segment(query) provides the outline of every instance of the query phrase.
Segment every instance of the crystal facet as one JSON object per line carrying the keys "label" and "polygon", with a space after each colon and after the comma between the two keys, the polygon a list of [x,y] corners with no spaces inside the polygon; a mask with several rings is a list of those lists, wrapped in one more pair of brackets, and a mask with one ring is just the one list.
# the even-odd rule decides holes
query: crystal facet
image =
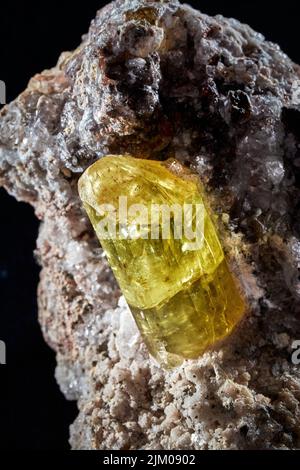
{"label": "crystal facet", "polygon": [[[228,335],[240,319],[245,310],[244,300],[229,269],[209,210],[205,201],[205,196],[198,179],[174,160],[163,162],[139,159],[128,156],[107,156],[99,160],[87,169],[79,180],[79,193],[94,228],[150,353],[164,366],[171,367],[180,363],[183,359],[196,358],[214,343]],[[150,223],[151,218],[141,218],[141,206],[146,208],[151,215],[151,207],[183,207],[184,203],[203,208],[203,238],[201,244],[192,249],[186,249],[188,240],[184,232],[180,237],[170,229],[167,238],[163,236],[163,220],[161,214],[156,220],[156,231]],[[125,226],[121,220],[120,198],[126,198],[126,209],[135,207],[135,211],[127,212]],[[107,222],[103,231],[104,207],[109,211],[108,206],[115,208],[106,221],[116,220],[118,237],[111,223]],[[179,220],[171,213],[170,228]],[[195,215],[191,215],[190,229],[195,228]]]}

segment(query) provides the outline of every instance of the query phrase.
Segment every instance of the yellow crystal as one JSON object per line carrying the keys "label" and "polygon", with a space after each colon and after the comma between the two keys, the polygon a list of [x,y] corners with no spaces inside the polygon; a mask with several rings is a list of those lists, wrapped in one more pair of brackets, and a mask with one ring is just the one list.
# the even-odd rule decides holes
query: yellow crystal
{"label": "yellow crystal", "polygon": [[[88,168],[79,181],[79,194],[94,228],[150,353],[165,367],[176,366],[184,359],[196,358],[208,348],[229,334],[245,312],[245,304],[228,266],[201,187],[197,178],[173,160],[162,162],[139,159],[128,156],[106,156]],[[199,207],[202,211],[202,240],[191,249],[192,234],[196,235],[197,223],[196,210],[191,212],[186,227],[190,229],[188,237],[184,230],[184,213],[169,210],[170,222],[168,228],[161,212],[152,212],[153,208],[183,208],[186,204],[192,207]],[[180,223],[181,231],[171,230]],[[127,213],[124,219],[124,214],[125,200]]]}

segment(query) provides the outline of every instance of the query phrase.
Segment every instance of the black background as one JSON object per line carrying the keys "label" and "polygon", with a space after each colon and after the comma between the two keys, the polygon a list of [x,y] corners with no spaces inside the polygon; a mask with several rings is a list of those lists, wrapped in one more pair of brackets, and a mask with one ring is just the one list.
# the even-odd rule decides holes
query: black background
{"label": "black background", "polygon": [[[77,415],[76,404],[67,402],[60,392],[54,378],[55,356],[44,342],[37,321],[36,289],[38,281],[39,269],[34,260],[33,255],[38,228],[38,224],[30,207],[13,199],[0,188],[0,340],[5,340],[7,347],[7,366],[0,366],[0,411],[0,429],[1,433],[0,448],[37,450],[56,449],[68,449],[68,427]],[[14,99],[24,88],[32,75],[54,65],[61,51],[74,49],[79,43],[81,35],[85,33],[94,14],[105,2],[87,0],[63,2],[0,2],[0,79],[5,81],[7,88],[7,101]],[[232,16],[251,25],[255,29],[263,33],[268,39],[279,43],[283,50],[295,61],[300,63],[299,35],[299,9],[295,0],[282,2],[224,1],[203,0],[189,2],[206,13],[214,15],[220,13],[226,16]]]}

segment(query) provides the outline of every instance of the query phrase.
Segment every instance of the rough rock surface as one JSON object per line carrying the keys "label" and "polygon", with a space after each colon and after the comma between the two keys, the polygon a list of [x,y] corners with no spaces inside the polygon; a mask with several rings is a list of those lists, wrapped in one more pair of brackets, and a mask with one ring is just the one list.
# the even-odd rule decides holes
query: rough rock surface
{"label": "rough rock surface", "polygon": [[[39,290],[40,321],[46,340],[57,353],[57,380],[67,398],[78,400],[79,416],[71,428],[71,444],[74,449],[190,448],[195,449],[300,448],[300,368],[291,364],[292,341],[300,338],[299,308],[300,290],[300,201],[299,197],[300,177],[300,71],[279,48],[247,26],[220,16],[211,18],[175,1],[118,0],[100,11],[78,50],[62,55],[57,66],[34,77],[18,99],[2,110],[0,120],[0,183],[18,199],[32,203],[41,222],[37,252],[42,268]],[[181,368],[166,372],[157,367],[147,353],[79,202],[77,191],[77,179],[89,164],[108,152],[163,158],[173,155],[200,174],[208,189],[211,204],[219,214],[219,227],[232,268],[239,276],[249,303],[249,312],[231,338],[198,360],[186,362]]]}

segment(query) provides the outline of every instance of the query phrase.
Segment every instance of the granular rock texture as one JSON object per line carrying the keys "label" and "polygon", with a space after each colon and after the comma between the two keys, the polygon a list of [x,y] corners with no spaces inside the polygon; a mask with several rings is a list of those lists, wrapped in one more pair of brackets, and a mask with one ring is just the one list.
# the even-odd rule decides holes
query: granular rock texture
{"label": "granular rock texture", "polygon": [[[36,252],[42,267],[39,294],[40,321],[46,341],[57,351],[57,379],[66,398],[78,400],[79,414],[71,429],[71,444],[74,449],[201,449],[300,448],[300,368],[291,362],[293,340],[300,339],[300,306],[300,197],[300,69],[274,44],[238,21],[219,16],[211,18],[175,1],[117,0],[100,11],[77,50],[62,55],[56,67],[33,78],[18,99],[2,110],[0,120],[0,183],[18,199],[32,204],[41,223]],[[247,314],[230,338],[197,360],[187,361],[179,368],[165,373],[149,357],[78,199],[77,180],[85,168],[106,153],[130,153],[138,157],[164,159],[172,155],[199,174],[207,189],[210,203],[219,215],[219,229],[231,267],[241,281],[249,306]]]}

